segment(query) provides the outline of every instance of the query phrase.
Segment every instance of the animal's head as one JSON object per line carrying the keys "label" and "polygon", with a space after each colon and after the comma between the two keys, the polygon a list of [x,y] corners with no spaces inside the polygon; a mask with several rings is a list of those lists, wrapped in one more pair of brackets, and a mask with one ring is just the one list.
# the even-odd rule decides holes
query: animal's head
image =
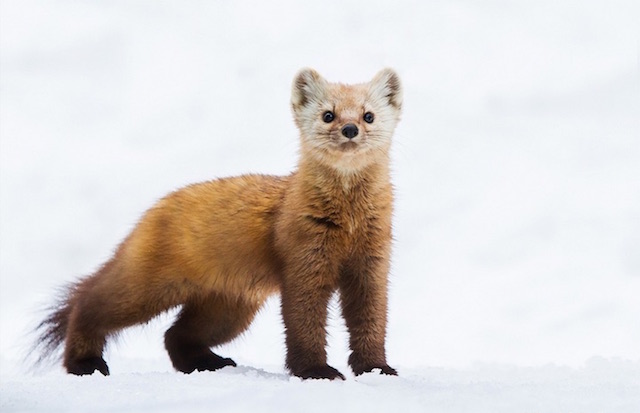
{"label": "animal's head", "polygon": [[388,155],[393,133],[401,114],[402,100],[402,89],[398,75],[391,68],[381,70],[369,83],[350,85],[328,82],[312,69],[302,69],[294,79],[291,100],[295,121],[301,133],[301,146],[304,156],[311,156],[323,163],[345,172],[354,172]]}

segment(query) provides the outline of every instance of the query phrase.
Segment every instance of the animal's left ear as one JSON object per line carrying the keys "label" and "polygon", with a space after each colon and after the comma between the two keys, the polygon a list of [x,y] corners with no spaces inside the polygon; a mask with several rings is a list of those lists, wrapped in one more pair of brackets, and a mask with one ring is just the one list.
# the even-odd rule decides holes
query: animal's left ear
{"label": "animal's left ear", "polygon": [[371,91],[376,94],[385,98],[389,104],[400,110],[402,106],[402,100],[403,100],[401,83],[398,75],[392,68],[385,68],[376,74],[370,83]]}

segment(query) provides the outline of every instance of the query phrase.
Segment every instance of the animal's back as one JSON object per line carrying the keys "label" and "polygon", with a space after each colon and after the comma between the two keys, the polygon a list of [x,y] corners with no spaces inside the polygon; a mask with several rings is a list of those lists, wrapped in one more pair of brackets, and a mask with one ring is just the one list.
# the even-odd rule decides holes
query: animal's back
{"label": "animal's back", "polygon": [[137,285],[142,285],[137,278],[145,277],[144,285],[157,277],[166,278],[175,277],[178,282],[192,285],[197,291],[204,292],[214,291],[229,296],[245,296],[249,293],[261,295],[276,292],[278,283],[278,259],[273,247],[273,223],[278,212],[289,178],[263,175],[245,175],[192,185],[172,193],[157,203],[142,219],[128,240],[123,244],[123,261],[132,264],[137,271],[124,272]]}

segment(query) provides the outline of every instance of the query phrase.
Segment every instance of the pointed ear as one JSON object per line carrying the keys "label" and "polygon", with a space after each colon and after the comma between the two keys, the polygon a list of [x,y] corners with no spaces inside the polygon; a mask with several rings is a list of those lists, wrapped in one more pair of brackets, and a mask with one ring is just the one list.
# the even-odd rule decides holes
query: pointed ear
{"label": "pointed ear", "polygon": [[294,110],[306,106],[311,100],[320,100],[324,94],[327,83],[315,70],[309,68],[305,68],[300,70],[294,79],[292,87],[292,92],[291,103]]}
{"label": "pointed ear", "polygon": [[401,109],[403,100],[401,83],[398,75],[392,68],[385,68],[376,74],[376,75],[370,83],[371,91],[386,99],[388,103],[397,109]]}

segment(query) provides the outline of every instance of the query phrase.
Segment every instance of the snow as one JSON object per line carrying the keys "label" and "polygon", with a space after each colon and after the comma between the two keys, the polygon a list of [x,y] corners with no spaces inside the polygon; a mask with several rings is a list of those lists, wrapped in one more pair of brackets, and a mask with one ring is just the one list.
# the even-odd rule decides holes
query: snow
{"label": "snow", "polygon": [[460,412],[511,412],[515,411],[548,412],[602,412],[635,413],[640,405],[640,398],[638,374],[640,367],[638,363],[592,359],[581,369],[553,366],[526,368],[508,366],[480,365],[464,370],[429,368],[405,371],[398,377],[367,375],[341,382],[317,381],[301,381],[282,372],[276,373],[250,367],[226,368],[215,373],[194,373],[186,375],[168,371],[147,370],[134,361],[138,372],[119,373],[108,377],[99,376],[79,377],[53,373],[29,378],[16,378],[2,384],[11,391],[3,392],[2,411],[69,411],[160,412],[209,411],[242,412],[254,411],[269,412],[317,412],[336,409],[343,411],[387,411],[401,408],[407,411]]}
{"label": "snow", "polygon": [[[298,2],[112,1],[0,1],[0,411],[14,411],[311,411],[323,409],[437,411],[640,412],[640,190],[640,93],[637,20],[640,8],[636,1],[555,0],[418,2],[351,1]],[[386,65],[397,69],[405,87],[404,113],[393,147],[393,177],[396,190],[395,241],[391,280],[387,357],[401,377],[347,376],[347,382],[302,382],[283,371],[284,345],[278,298],[271,299],[244,337],[218,350],[238,362],[239,368],[187,376],[173,372],[162,346],[162,333],[172,321],[172,313],[126,332],[106,352],[112,376],[70,377],[57,365],[32,370],[23,359],[34,337],[29,334],[58,287],[96,269],[152,203],[167,192],[193,182],[250,172],[286,174],[295,166],[297,138],[288,103],[292,77],[300,67],[312,66],[331,81],[364,82]],[[329,361],[346,374],[347,335],[334,302],[329,328]]]}

